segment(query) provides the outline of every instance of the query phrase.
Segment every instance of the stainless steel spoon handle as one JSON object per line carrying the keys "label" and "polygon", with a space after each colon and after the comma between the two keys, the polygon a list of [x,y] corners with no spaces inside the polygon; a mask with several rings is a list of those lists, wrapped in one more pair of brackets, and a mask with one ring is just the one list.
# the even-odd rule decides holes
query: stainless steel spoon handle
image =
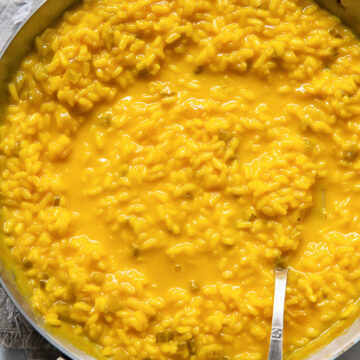
{"label": "stainless steel spoon handle", "polygon": [[275,268],[275,283],[274,298],[273,313],[271,335],[270,339],[270,343],[269,360],[282,360],[283,330],[284,307],[285,299],[285,295],[287,279],[287,268]]}

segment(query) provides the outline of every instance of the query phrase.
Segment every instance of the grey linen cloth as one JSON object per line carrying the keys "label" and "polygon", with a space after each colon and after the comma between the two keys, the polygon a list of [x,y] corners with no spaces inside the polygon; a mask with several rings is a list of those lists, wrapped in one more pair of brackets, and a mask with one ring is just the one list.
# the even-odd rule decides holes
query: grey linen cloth
{"label": "grey linen cloth", "polygon": [[[14,359],[18,360],[21,353],[27,360],[57,360],[62,355],[57,350],[36,332],[16,309],[1,287],[0,288],[0,338],[1,346],[6,349],[11,349],[21,351],[14,354]],[[4,354],[5,360],[8,360]]]}
{"label": "grey linen cloth", "polygon": [[[32,328],[23,317],[16,309],[1,287],[0,288],[0,346],[4,349],[13,349],[11,350],[3,350],[0,354],[0,359],[8,360],[10,357],[17,360],[23,359],[32,360],[57,360],[61,354]],[[2,49],[6,42],[25,18],[41,4],[46,0],[0,0],[0,49]]]}

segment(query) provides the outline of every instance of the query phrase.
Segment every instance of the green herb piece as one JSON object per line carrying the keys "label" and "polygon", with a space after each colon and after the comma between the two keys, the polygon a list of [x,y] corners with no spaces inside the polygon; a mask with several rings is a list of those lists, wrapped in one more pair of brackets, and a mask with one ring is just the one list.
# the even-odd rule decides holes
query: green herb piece
{"label": "green herb piece", "polygon": [[194,292],[198,291],[200,288],[198,284],[197,285],[196,281],[192,280],[190,280],[189,285],[191,291]]}
{"label": "green herb piece", "polygon": [[196,355],[196,344],[194,338],[192,338],[188,340],[187,339],[186,343],[188,351],[190,356],[192,355]]}
{"label": "green herb piece", "polygon": [[174,332],[170,331],[163,331],[165,332],[160,332],[156,334],[156,343],[164,343],[169,342],[174,340]]}

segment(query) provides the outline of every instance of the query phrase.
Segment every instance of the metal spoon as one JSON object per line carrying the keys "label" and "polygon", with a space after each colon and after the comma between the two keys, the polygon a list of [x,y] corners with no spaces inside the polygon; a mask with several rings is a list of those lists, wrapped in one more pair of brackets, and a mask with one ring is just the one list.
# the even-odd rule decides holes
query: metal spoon
{"label": "metal spoon", "polygon": [[285,301],[285,296],[288,268],[275,268],[275,285],[274,296],[273,313],[271,334],[270,341],[270,347],[268,360],[282,360],[283,330],[284,307]]}

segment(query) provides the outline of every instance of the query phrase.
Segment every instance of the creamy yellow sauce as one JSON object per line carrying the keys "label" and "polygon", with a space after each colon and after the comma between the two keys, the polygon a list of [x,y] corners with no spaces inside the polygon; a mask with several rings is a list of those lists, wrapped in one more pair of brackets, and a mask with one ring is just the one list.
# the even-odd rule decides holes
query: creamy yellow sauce
{"label": "creamy yellow sauce", "polygon": [[290,268],[286,297],[284,341],[285,357],[301,357],[327,343],[357,317],[360,286],[359,184],[360,44],[351,32],[311,1],[286,0],[198,1],[131,1],[99,0],[86,1],[65,15],[63,21],[37,38],[35,50],[26,58],[9,86],[10,98],[6,120],[1,129],[3,240],[29,283],[32,304],[45,318],[47,324],[98,345],[96,352],[113,359],[213,359],[258,360],[267,359],[272,309],[275,264],[281,262]]}

